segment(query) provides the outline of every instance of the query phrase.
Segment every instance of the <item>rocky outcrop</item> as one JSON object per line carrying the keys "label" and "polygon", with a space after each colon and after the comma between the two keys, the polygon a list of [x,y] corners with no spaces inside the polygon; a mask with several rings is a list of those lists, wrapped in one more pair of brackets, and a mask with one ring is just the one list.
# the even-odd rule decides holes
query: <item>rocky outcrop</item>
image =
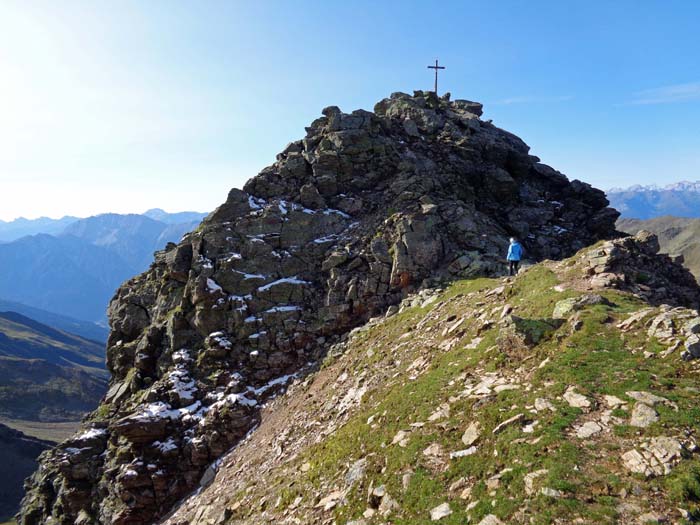
{"label": "rocky outcrop", "polygon": [[482,105],[416,91],[414,96],[398,93],[378,103],[373,113],[360,110],[347,114],[331,106],[307,130],[306,137],[287,146],[274,163],[237,190],[192,233],[158,253],[150,270],[122,285],[111,302],[107,365],[112,374],[111,388],[97,411],[90,416],[82,433],[42,457],[42,469],[32,477],[18,522],[24,525],[42,524],[152,524],[179,500],[209,478],[217,460],[255,427],[259,419],[259,407],[296,375],[301,374],[351,329],[400,302],[408,293],[440,279],[501,272],[509,235],[521,238],[529,259],[562,258],[596,241],[613,237],[616,212],[608,207],[604,194],[539,162],[520,139],[480,119]]}
{"label": "rocky outcrop", "polygon": [[643,230],[635,236],[611,240],[593,248],[586,253],[580,264],[583,268],[582,273],[587,274],[593,287],[599,288],[610,287],[632,291],[647,302],[656,305],[664,304],[697,308],[700,304],[696,281],[690,271],[667,255],[659,254],[660,246],[656,235]]}

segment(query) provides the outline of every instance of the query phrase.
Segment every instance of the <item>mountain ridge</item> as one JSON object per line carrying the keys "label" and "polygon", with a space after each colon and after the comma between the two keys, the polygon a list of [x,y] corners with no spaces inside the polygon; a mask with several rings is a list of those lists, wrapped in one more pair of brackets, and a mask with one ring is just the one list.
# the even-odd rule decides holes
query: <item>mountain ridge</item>
{"label": "mountain ridge", "polygon": [[700,217],[700,200],[698,196],[700,189],[700,181],[696,182],[683,181],[661,187],[654,185],[647,186],[637,185],[627,188],[614,188],[606,192],[612,206],[620,211],[623,218],[636,219],[650,219],[661,216],[670,215],[693,218]]}
{"label": "mountain ridge", "polygon": [[[336,523],[358,525],[378,523],[514,524],[543,523],[631,524],[695,519],[699,511],[693,487],[700,477],[697,449],[696,400],[697,361],[684,361],[684,340],[697,344],[690,328],[700,322],[697,311],[677,306],[675,291],[656,298],[650,287],[679,283],[689,293],[686,304],[697,307],[700,291],[688,273],[665,257],[655,257],[656,239],[649,234],[595,245],[561,262],[546,261],[530,267],[512,279],[485,278],[457,281],[410,296],[395,310],[353,331],[313,370],[291,381],[285,393],[267,402],[257,429],[219,461],[197,490],[159,523],[163,525]],[[652,278],[645,285],[634,278],[643,271]]]}
{"label": "mountain ridge", "polygon": [[[184,233],[196,227],[198,221],[182,223],[165,223],[140,215],[103,214],[85,219],[76,219],[55,235],[42,233],[23,237],[0,245],[0,262],[4,269],[0,282],[0,295],[2,299],[92,322],[106,321],[106,308],[115,288],[129,277],[148,267],[156,250],[161,249],[169,242],[178,241]],[[166,214],[174,220],[179,214]]]}
{"label": "mountain ridge", "polygon": [[[195,487],[208,468],[258,424],[260,404],[356,327],[399,303],[408,294],[443,279],[501,274],[509,235],[520,237],[532,259],[561,259],[597,241],[618,236],[613,224],[619,213],[609,208],[603,193],[579,181],[572,181],[529,154],[529,147],[517,137],[480,119],[481,104],[417,91],[412,95],[397,93],[375,105],[374,113],[358,110],[348,114],[330,106],[307,129],[307,137],[289,144],[272,165],[238,189],[194,231],[159,254],[150,269],[121,286],[111,303],[108,366],[112,374],[109,392],[100,408],[87,419],[83,432],[42,457],[42,470],[34,476],[22,507],[20,524],[37,525],[50,517],[58,523],[152,524]],[[64,459],[88,469],[88,479],[58,468]]]}

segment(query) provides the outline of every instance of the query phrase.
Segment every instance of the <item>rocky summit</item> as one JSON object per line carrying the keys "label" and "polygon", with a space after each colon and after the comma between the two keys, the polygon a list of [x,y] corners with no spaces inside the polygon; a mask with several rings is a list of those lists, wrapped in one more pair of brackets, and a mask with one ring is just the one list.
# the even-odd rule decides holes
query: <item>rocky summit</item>
{"label": "rocky summit", "polygon": [[[287,145],[272,165],[238,189],[194,231],[157,254],[149,270],[122,285],[111,302],[107,359],[112,378],[108,393],[77,435],[41,456],[41,467],[28,483],[18,523],[146,525],[157,522],[183,498],[214,478],[223,455],[257,433],[263,407],[290,383],[315,371],[330,348],[340,348],[349,331],[388,311],[392,314],[408,296],[452,280],[502,274],[509,236],[520,238],[528,260],[563,259],[598,241],[614,238],[617,212],[609,208],[603,192],[567,178],[528,153],[529,147],[519,138],[483,120],[481,104],[417,91],[413,96],[397,93],[375,105],[374,112],[358,110],[348,114],[330,106],[306,130],[306,137]],[[653,262],[655,255],[634,244],[599,248],[588,260],[585,273],[597,276],[598,285],[628,285],[623,255],[638,250]],[[393,513],[398,505],[375,485],[370,499]],[[667,295],[686,286],[683,276],[665,278]],[[342,394],[349,406],[364,395],[360,383]],[[450,519],[450,507],[436,505],[431,520]],[[343,498],[331,493],[319,508],[334,509]],[[191,521],[195,523],[225,523],[232,511],[226,509],[222,521]],[[638,294],[665,294],[649,286]],[[437,447],[424,457],[443,457]],[[512,421],[517,426],[532,418],[528,415]],[[548,324],[541,332],[549,335],[557,326]],[[651,443],[638,462],[655,451]],[[523,324],[513,317],[512,327]],[[647,258],[638,263],[648,269]]]}

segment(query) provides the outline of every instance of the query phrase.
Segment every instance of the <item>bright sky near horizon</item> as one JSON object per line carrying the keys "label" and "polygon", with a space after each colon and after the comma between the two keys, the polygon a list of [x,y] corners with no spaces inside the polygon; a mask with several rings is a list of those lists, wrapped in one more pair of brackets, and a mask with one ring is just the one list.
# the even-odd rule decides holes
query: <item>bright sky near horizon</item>
{"label": "bright sky near horizon", "polygon": [[485,103],[485,118],[523,138],[540,158],[569,176],[602,188],[700,179],[700,41],[697,37],[700,3],[693,1],[442,1],[305,1],[63,0],[5,0],[0,3],[0,218],[74,215],[85,216],[101,212],[142,212],[149,208],[207,211],[222,203],[230,187],[238,187],[268,164],[287,143],[304,135],[304,128],[329,104],[345,110],[368,109],[392,92],[431,88],[434,76],[426,67],[438,56],[447,69],[441,73],[440,90]]}

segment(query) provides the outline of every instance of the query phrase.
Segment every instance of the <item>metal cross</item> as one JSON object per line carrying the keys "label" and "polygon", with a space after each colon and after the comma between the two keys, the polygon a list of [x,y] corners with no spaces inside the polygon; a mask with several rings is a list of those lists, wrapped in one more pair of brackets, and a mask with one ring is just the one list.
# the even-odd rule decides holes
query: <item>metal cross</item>
{"label": "metal cross", "polygon": [[447,69],[443,66],[439,66],[438,63],[438,59],[435,60],[435,65],[433,66],[427,66],[428,68],[436,70],[435,71],[435,87],[434,91],[437,96],[438,88],[438,70],[443,69]]}

